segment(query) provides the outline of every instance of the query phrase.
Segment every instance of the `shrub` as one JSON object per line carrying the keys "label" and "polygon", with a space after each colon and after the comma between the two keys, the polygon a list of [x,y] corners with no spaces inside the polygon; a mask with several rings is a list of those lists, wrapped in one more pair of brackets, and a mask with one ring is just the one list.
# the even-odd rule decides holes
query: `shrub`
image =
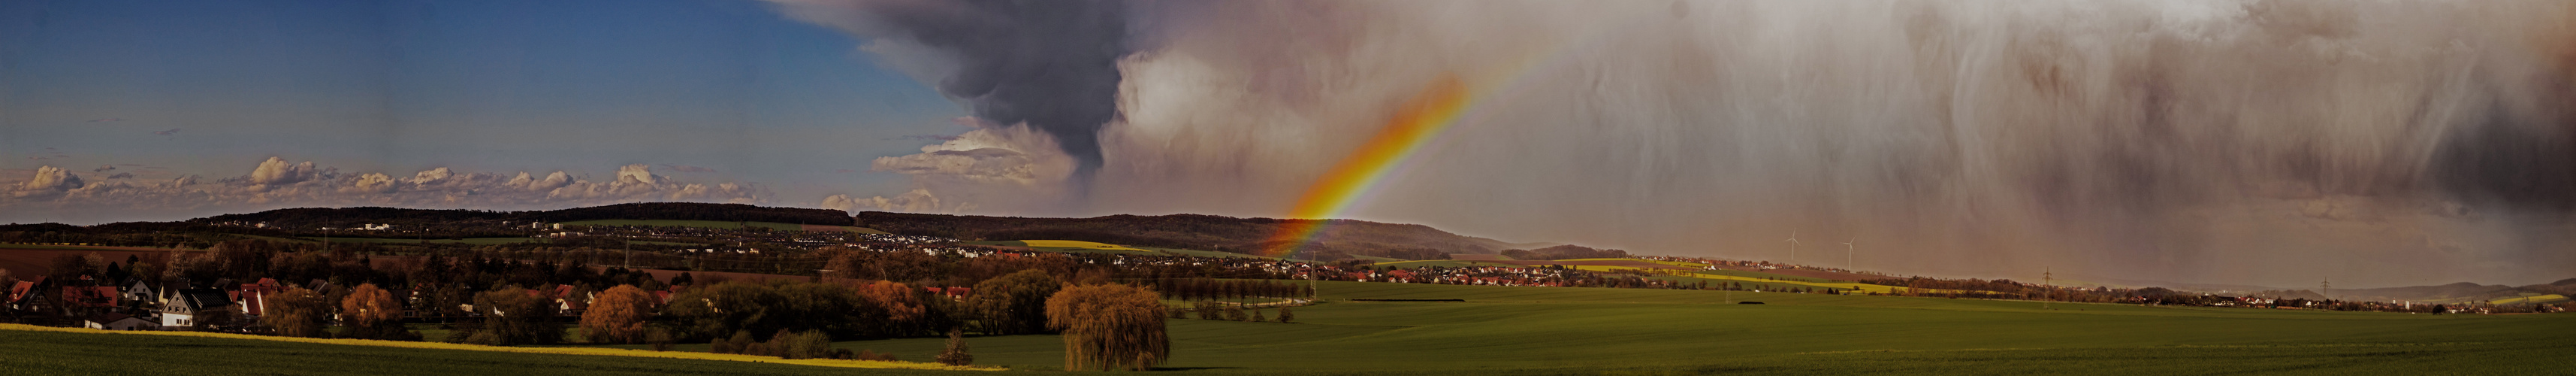
{"label": "shrub", "polygon": [[660,327],[652,327],[646,331],[645,341],[651,344],[653,351],[668,351],[672,346],[675,340],[668,329]]}
{"label": "shrub", "polygon": [[1200,319],[1211,320],[1217,320],[1221,319],[1222,304],[1214,302],[1206,301],[1196,302],[1194,308]]}
{"label": "shrub", "polygon": [[943,364],[955,366],[961,366],[971,364],[973,360],[972,355],[968,353],[968,347],[962,337],[962,330],[952,329],[945,350],[936,357],[936,361]]}

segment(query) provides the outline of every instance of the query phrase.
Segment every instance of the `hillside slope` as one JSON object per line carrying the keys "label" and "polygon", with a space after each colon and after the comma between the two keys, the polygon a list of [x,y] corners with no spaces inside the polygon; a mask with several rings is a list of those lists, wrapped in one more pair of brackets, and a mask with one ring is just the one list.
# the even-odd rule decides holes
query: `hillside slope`
{"label": "hillside slope", "polygon": [[[898,234],[951,237],[968,240],[1074,240],[1138,246],[1253,253],[1286,245],[1271,240],[1282,225],[1315,221],[1185,214],[1153,216],[1117,215],[1087,218],[1030,218],[875,212],[862,212],[857,217],[858,225]],[[1517,245],[1486,238],[1464,236],[1417,224],[1397,224],[1350,220],[1329,220],[1308,250],[1318,259],[1335,259],[1353,255],[1376,256],[1406,259],[1439,259],[1450,253],[1493,254]]]}

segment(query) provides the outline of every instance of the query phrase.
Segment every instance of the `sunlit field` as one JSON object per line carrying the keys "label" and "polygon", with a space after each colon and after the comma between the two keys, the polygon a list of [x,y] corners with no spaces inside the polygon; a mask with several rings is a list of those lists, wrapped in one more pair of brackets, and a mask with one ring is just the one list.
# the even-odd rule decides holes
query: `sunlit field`
{"label": "sunlit field", "polygon": [[[2436,315],[2055,303],[2043,310],[2039,302],[1744,292],[1320,282],[1326,304],[1294,308],[1297,324],[1172,320],[1176,351],[1167,369],[1217,373],[1389,373],[1520,374],[1597,373],[1694,374],[1724,372],[1791,374],[1875,374],[1912,372],[2146,374],[2241,372],[2338,374],[2394,372],[2479,373],[2553,372],[2563,366],[2533,361],[2576,349],[2576,338],[2532,335],[2576,329],[2576,318],[2563,315]],[[1052,336],[970,337],[979,364],[1041,370],[1062,364],[1061,344]],[[839,342],[839,347],[894,353],[908,360],[927,359],[942,349],[942,338]],[[1355,299],[1461,299],[1466,302],[1351,302]],[[1731,299],[1765,304],[1726,304]],[[679,348],[703,351],[704,343]]]}

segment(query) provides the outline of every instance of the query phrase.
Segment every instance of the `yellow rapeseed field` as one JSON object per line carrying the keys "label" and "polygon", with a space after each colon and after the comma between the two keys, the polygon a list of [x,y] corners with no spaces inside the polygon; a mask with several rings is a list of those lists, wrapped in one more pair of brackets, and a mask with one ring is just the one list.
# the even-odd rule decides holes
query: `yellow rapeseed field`
{"label": "yellow rapeseed field", "polygon": [[2546,295],[2528,296],[2522,297],[2498,299],[2489,301],[2490,304],[2538,303],[2546,303],[2567,300],[2566,296],[2555,294],[2548,294]]}
{"label": "yellow rapeseed field", "polygon": [[552,354],[614,356],[775,363],[851,368],[874,368],[948,370],[1002,370],[992,367],[950,366],[934,363],[889,361],[821,359],[784,359],[777,357],[748,355],[581,347],[514,347],[426,342],[285,337],[222,333],[171,331],[112,331],[95,329],[47,327],[19,324],[0,324],[0,330],[12,330],[121,335],[155,335],[260,340],[325,344],[454,350]]}

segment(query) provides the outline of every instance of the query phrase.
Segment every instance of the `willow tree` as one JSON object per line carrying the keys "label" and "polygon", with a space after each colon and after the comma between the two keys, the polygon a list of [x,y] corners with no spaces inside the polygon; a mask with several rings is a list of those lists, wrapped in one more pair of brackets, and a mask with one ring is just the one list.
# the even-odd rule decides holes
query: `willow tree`
{"label": "willow tree", "polygon": [[1169,339],[1166,333],[1164,311],[1159,294],[1147,289],[1121,284],[1099,284],[1067,287],[1050,297],[1046,303],[1049,327],[1060,330],[1066,346],[1066,370],[1120,370],[1143,371],[1167,360],[1169,356]]}

